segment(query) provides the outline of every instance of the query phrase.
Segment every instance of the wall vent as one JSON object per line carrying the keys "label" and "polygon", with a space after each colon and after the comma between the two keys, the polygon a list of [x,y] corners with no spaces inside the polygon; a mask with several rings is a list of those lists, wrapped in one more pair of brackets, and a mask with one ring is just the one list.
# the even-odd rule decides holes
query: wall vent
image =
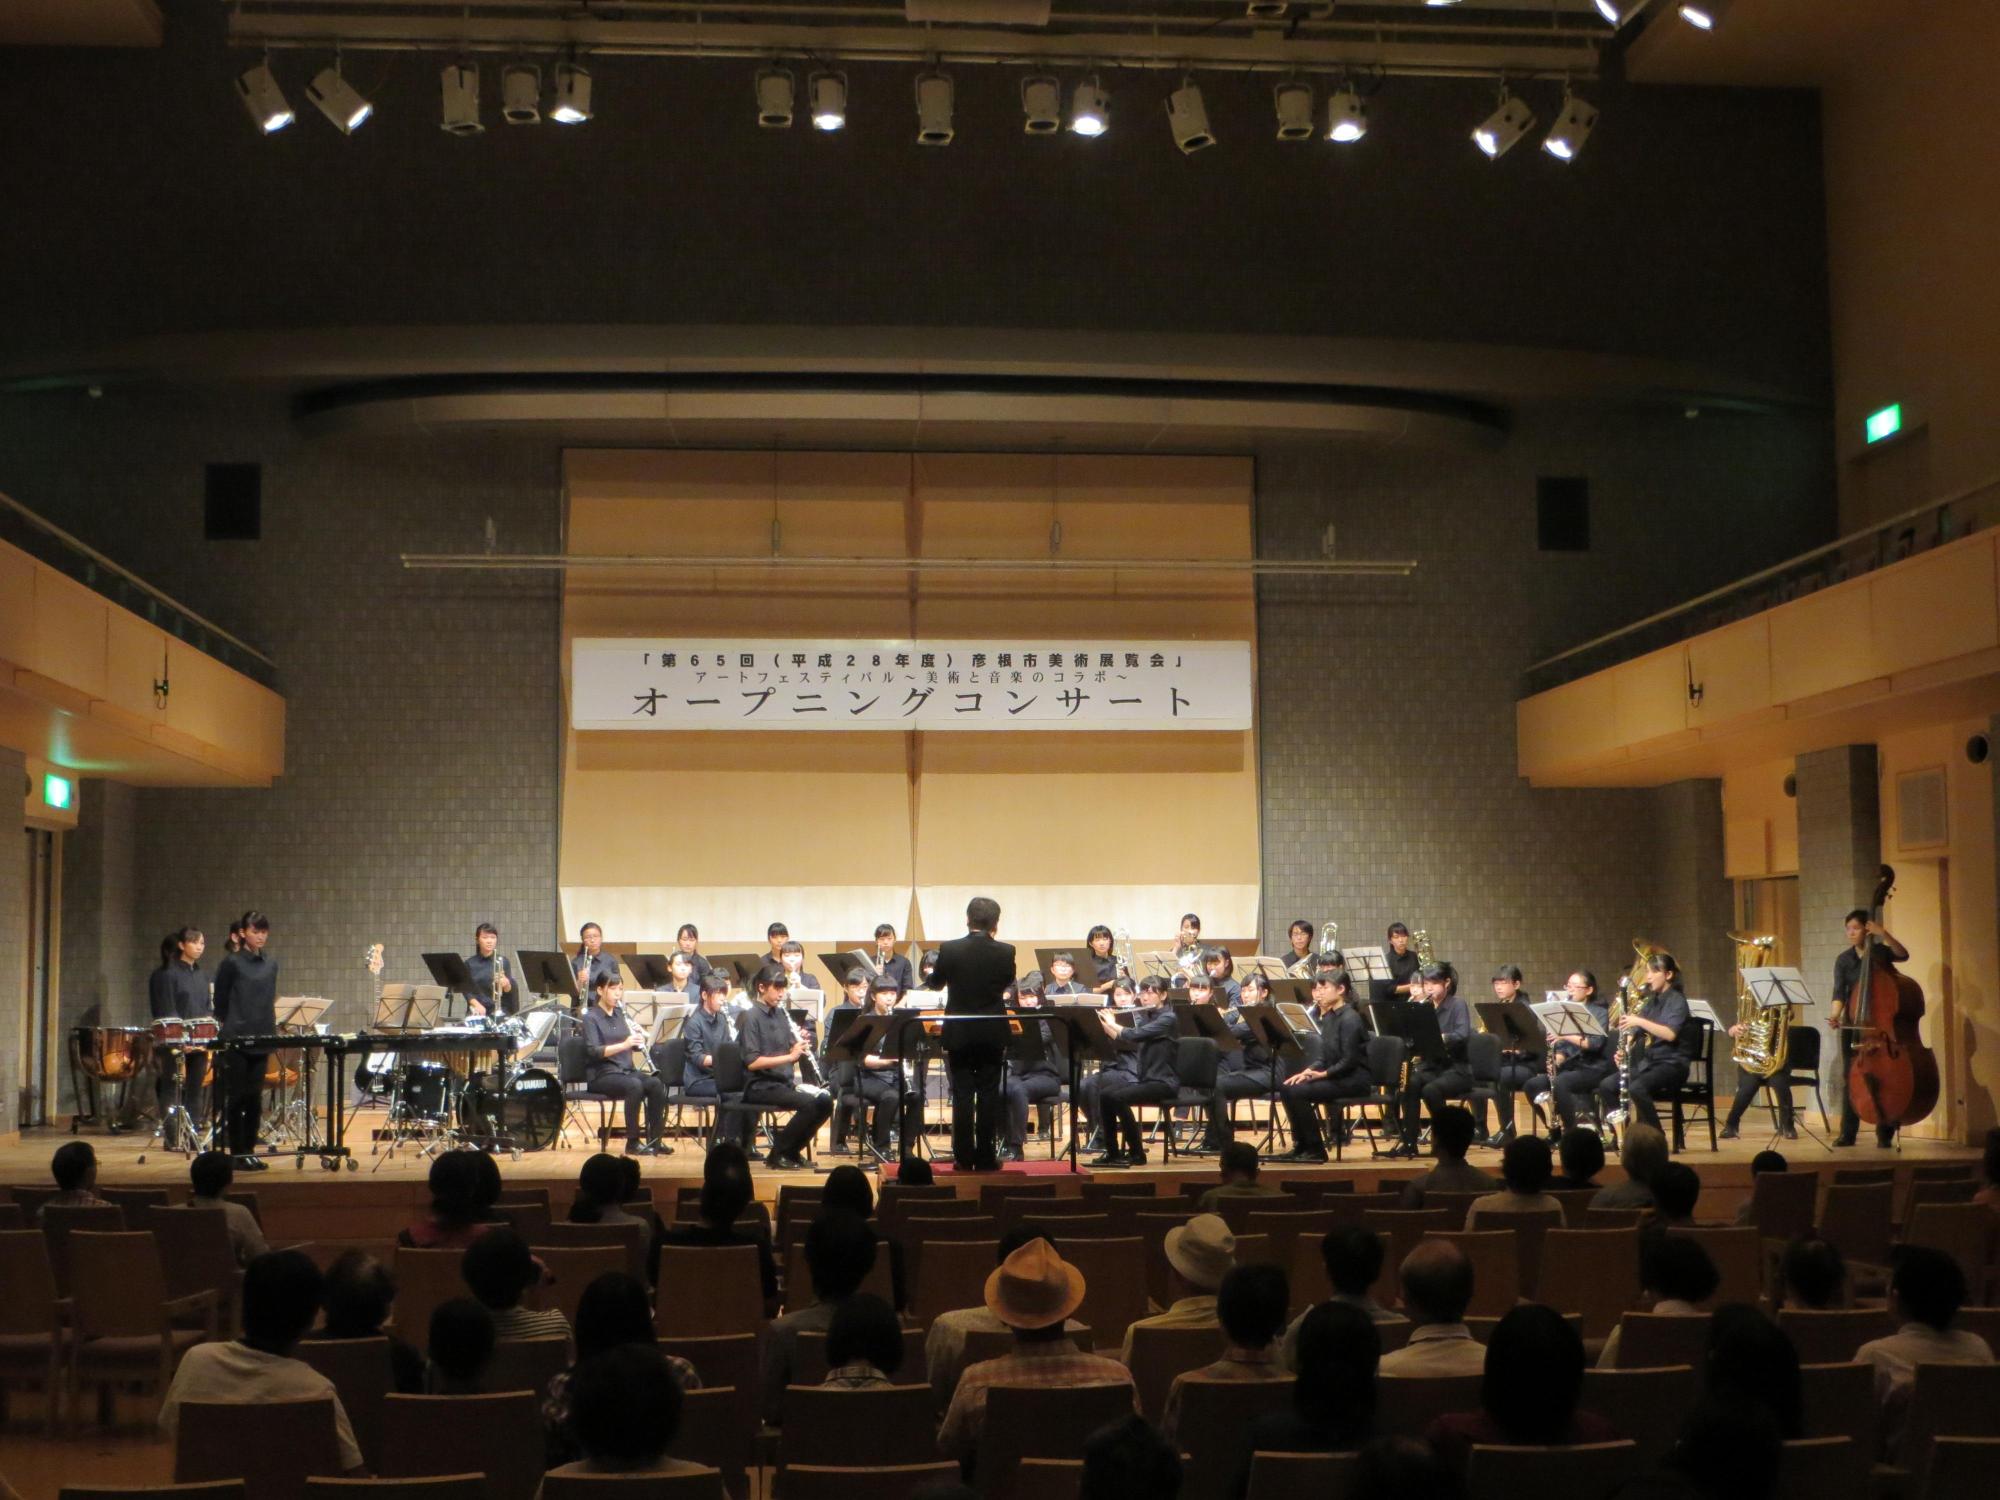
{"label": "wall vent", "polygon": [[1941,766],[1900,773],[1897,778],[1898,847],[1903,850],[1941,846],[1948,842],[1946,773]]}

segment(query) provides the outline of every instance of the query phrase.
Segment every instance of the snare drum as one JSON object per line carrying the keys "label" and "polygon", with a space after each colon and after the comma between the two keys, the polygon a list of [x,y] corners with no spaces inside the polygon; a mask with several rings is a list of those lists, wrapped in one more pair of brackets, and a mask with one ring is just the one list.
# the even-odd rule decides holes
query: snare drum
{"label": "snare drum", "polygon": [[447,1119],[452,1071],[443,1064],[427,1061],[405,1062],[396,1072],[397,1100],[391,1112],[399,1120],[441,1124]]}
{"label": "snare drum", "polygon": [[219,1040],[220,1032],[220,1023],[215,1016],[209,1015],[192,1018],[186,1022],[190,1042],[196,1045],[211,1046]]}
{"label": "snare drum", "polygon": [[154,1046],[180,1046],[187,1042],[189,1034],[189,1023],[177,1017],[160,1017],[152,1021],[149,1029]]}

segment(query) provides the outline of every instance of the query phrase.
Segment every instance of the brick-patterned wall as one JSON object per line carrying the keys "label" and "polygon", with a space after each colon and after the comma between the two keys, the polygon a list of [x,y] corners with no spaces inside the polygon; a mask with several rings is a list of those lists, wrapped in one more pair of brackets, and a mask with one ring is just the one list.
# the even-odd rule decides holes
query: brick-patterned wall
{"label": "brick-patterned wall", "polygon": [[1843,920],[1848,911],[1866,904],[1876,883],[1881,861],[1878,755],[1873,745],[1850,745],[1799,755],[1795,766],[1799,829],[1800,907],[1804,974],[1818,1003],[1817,1018],[1824,1031],[1822,1075],[1830,1108],[1844,1095],[1844,1074],[1834,1035],[1826,1025],[1831,996],[1833,964],[1845,942]]}
{"label": "brick-patterned wall", "polygon": [[[77,828],[64,834],[62,859],[60,986],[57,1015],[63,1035],[75,1024],[130,1024],[146,1016],[145,976],[157,961],[157,937],[176,924],[162,924],[159,933],[142,939],[135,924],[139,916],[137,849],[139,791],[123,784],[86,778],[80,784]],[[58,1106],[66,1111],[73,1103],[71,1082],[65,1066],[56,1076]]]}
{"label": "brick-patterned wall", "polygon": [[[1654,940],[1668,945],[1681,966],[1688,997],[1709,1000],[1724,1029],[1735,1017],[1734,948],[1725,936],[1733,921],[1733,886],[1724,873],[1723,821],[1720,780],[1698,779],[1669,784],[1653,792],[1658,861],[1655,867],[1657,923]],[[1711,1046],[1717,1091],[1735,1088],[1729,1038],[1718,1033]]]}
{"label": "brick-patterned wall", "polygon": [[27,771],[22,753],[0,746],[0,802],[9,811],[0,817],[0,837],[6,845],[0,852],[0,1138],[19,1129],[25,1041],[22,1028],[21,977],[25,972],[28,917],[28,878],[24,847],[23,799],[19,794]]}

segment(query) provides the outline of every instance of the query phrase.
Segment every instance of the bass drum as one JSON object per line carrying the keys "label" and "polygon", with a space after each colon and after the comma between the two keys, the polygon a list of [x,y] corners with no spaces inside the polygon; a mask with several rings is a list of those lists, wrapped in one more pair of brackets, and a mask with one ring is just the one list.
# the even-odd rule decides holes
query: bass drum
{"label": "bass drum", "polygon": [[563,1089],[555,1076],[542,1068],[531,1068],[521,1071],[501,1088],[495,1088],[490,1074],[477,1074],[463,1096],[466,1131],[478,1142],[502,1140],[523,1151],[551,1150],[559,1137],[563,1115]]}

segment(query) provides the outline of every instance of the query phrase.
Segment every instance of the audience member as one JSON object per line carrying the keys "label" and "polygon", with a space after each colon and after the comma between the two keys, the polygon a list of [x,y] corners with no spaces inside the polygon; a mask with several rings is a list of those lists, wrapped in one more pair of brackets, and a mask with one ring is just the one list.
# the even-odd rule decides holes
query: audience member
{"label": "audience member", "polygon": [[876,1295],[858,1292],[840,1305],[825,1336],[828,1373],[822,1385],[844,1389],[866,1389],[892,1386],[903,1359],[904,1347],[902,1326],[894,1309]]}
{"label": "audience member", "polygon": [[1848,1305],[1844,1259],[1836,1246],[1816,1235],[1805,1235],[1788,1243],[1781,1262],[1780,1280],[1784,1307],[1815,1310],[1839,1309]]}
{"label": "audience member", "polygon": [[1014,1330],[1015,1348],[1010,1354],[969,1365],[960,1377],[937,1438],[941,1453],[959,1458],[969,1474],[983,1426],[987,1392],[998,1385],[1050,1388],[1106,1384],[1131,1384],[1130,1369],[1117,1361],[1083,1353],[1067,1335],[1065,1323],[1083,1300],[1086,1285],[1081,1272],[1061,1259],[1046,1239],[1035,1238],[1009,1256],[987,1279],[984,1296],[987,1307],[1002,1324]]}
{"label": "audience member", "polygon": [[539,1283],[543,1270],[519,1234],[509,1226],[499,1226],[480,1236],[464,1253],[461,1275],[472,1294],[491,1314],[497,1339],[521,1339],[571,1336],[568,1320],[560,1308],[529,1309],[521,1305],[527,1291]]}
{"label": "audience member", "polygon": [[[321,1273],[304,1252],[289,1250],[264,1254],[246,1269],[241,1291],[241,1338],[198,1344],[186,1351],[167,1390],[158,1418],[161,1429],[171,1438],[177,1435],[179,1408],[186,1402],[256,1405],[272,1401],[328,1399],[332,1404],[335,1433],[343,1472],[360,1471],[364,1463],[347,1415],[329,1379],[292,1356],[296,1346],[317,1315],[322,1291]],[[254,1419],[246,1417],[246,1430],[254,1429]]]}
{"label": "audience member", "polygon": [[1517,1446],[1565,1446],[1612,1441],[1617,1436],[1608,1421],[1579,1407],[1585,1379],[1585,1352],[1581,1334],[1553,1309],[1537,1304],[1518,1304],[1499,1320],[1487,1345],[1482,1373],[1481,1411],[1441,1415],[1431,1423],[1427,1436],[1440,1455],[1462,1472],[1474,1444]]}
{"label": "audience member", "polygon": [[[1719,1274],[1706,1250],[1697,1242],[1685,1236],[1663,1235],[1641,1242],[1641,1290],[1652,1299],[1651,1313],[1672,1316],[1704,1316],[1706,1311],[1701,1305],[1714,1295],[1720,1284]],[[1621,1329],[1613,1328],[1597,1362],[1599,1368],[1616,1368]]]}
{"label": "audience member", "polygon": [[[1329,1301],[1355,1307],[1376,1323],[1403,1323],[1404,1317],[1378,1304],[1371,1293],[1381,1274],[1384,1257],[1383,1237],[1376,1232],[1356,1225],[1345,1225],[1328,1232],[1321,1240],[1321,1256],[1332,1291]],[[1287,1370],[1295,1370],[1296,1339],[1309,1309],[1292,1322],[1283,1337],[1279,1360]]]}
{"label": "audience member", "polygon": [[1693,1168],[1682,1163],[1670,1162],[1658,1171],[1651,1183],[1655,1205],[1647,1227],[1656,1233],[1672,1228],[1693,1227],[1695,1208],[1699,1200],[1701,1185],[1699,1176]]}
{"label": "audience member", "polygon": [[1778,1493],[1784,1443],[1775,1419],[1763,1404],[1731,1405],[1703,1399],[1694,1409],[1658,1475],[1624,1490],[1622,1496],[1664,1500],[1767,1500]]}
{"label": "audience member", "polygon": [[1936,1248],[1905,1245],[1895,1250],[1889,1290],[1889,1311],[1901,1325],[1896,1333],[1862,1344],[1854,1359],[1874,1367],[1877,1396],[1882,1406],[1884,1451],[1894,1461],[1916,1366],[1923,1364],[1989,1364],[1995,1359],[1989,1344],[1979,1335],[1952,1326],[1966,1298],[1965,1275],[1956,1257]]}
{"label": "audience member", "polygon": [[1579,1128],[1564,1130],[1558,1146],[1558,1156],[1563,1172],[1546,1184],[1550,1190],[1598,1188],[1597,1175],[1604,1167],[1606,1158],[1601,1137],[1595,1129]]}
{"label": "audience member", "polygon": [[[925,1348],[927,1374],[940,1412],[949,1404],[964,1366],[967,1335],[976,1332],[1005,1332],[1008,1328],[983,1301],[980,1306],[945,1311],[934,1319],[927,1334]],[[1047,1238],[1040,1231],[1018,1224],[999,1238],[995,1265],[1002,1265],[1017,1251],[1033,1241]],[[1066,1334],[1083,1333],[1083,1325],[1072,1320],[1065,1325]],[[1054,1241],[1049,1241],[1052,1251],[1059,1248]]]}
{"label": "audience member", "polygon": [[1803,1436],[1802,1388],[1799,1357],[1788,1335],[1754,1305],[1731,1302],[1713,1312],[1704,1367],[1704,1381],[1708,1398],[1722,1404],[1761,1403],[1769,1409],[1785,1441]]}
{"label": "audience member", "polygon": [[429,1216],[401,1230],[397,1242],[416,1249],[464,1248],[494,1226],[479,1204],[486,1191],[484,1153],[473,1151],[443,1151],[431,1162],[428,1184],[432,1200]]}
{"label": "audience member", "polygon": [[1345,1452],[1359,1447],[1372,1433],[1381,1345],[1376,1325],[1359,1310],[1341,1303],[1325,1303],[1309,1311],[1301,1328],[1297,1346],[1297,1368],[1290,1404],[1263,1413],[1251,1423],[1235,1492],[1240,1497],[1247,1492],[1250,1456],[1258,1451],[1313,1453]]}
{"label": "audience member", "polygon": [[666,1231],[661,1242],[666,1246],[698,1247],[754,1244],[758,1248],[760,1276],[767,1317],[775,1316],[779,1307],[777,1273],[770,1243],[764,1235],[742,1232],[736,1225],[754,1198],[754,1188],[747,1156],[735,1141],[719,1142],[707,1155],[696,1223],[675,1225]]}
{"label": "audience member", "polygon": [[1165,1255],[1168,1267],[1169,1303],[1167,1310],[1129,1324],[1119,1358],[1129,1366],[1133,1357],[1134,1331],[1138,1328],[1218,1328],[1217,1293],[1223,1279],[1235,1266],[1235,1237],[1219,1214],[1198,1214],[1185,1224],[1166,1230]]}
{"label": "audience member", "polygon": [[679,1433],[683,1406],[682,1387],[667,1359],[650,1343],[624,1343],[577,1364],[570,1383],[570,1422],[584,1457],[549,1470],[557,1476],[608,1474],[673,1476],[708,1472],[699,1464],[666,1456]]}
{"label": "audience member", "polygon": [[841,1305],[856,1293],[875,1263],[878,1249],[873,1229],[851,1213],[836,1211],[817,1216],[808,1228],[804,1244],[806,1265],[815,1299],[812,1304],[786,1314],[767,1325],[762,1350],[762,1408],[767,1420],[778,1421],[785,1387],[791,1384],[796,1367],[798,1334],[805,1331],[828,1332]]}
{"label": "audience member", "polygon": [[650,1210],[642,1217],[626,1207],[631,1189],[625,1167],[638,1168],[638,1158],[598,1152],[584,1162],[578,1174],[578,1191],[567,1216],[571,1223],[641,1226],[647,1233],[646,1275],[649,1283],[657,1281],[658,1253],[665,1236],[664,1226]]}
{"label": "audience member", "polygon": [[910,1186],[931,1186],[935,1184],[935,1174],[930,1162],[922,1157],[908,1156],[899,1165],[896,1176],[897,1183]]}
{"label": "audience member", "polygon": [[1283,1382],[1289,1374],[1277,1361],[1276,1340],[1284,1327],[1290,1289],[1285,1273],[1276,1266],[1260,1264],[1235,1267],[1223,1278],[1216,1301],[1217,1314],[1224,1337],[1223,1355],[1211,1364],[1175,1376],[1162,1412],[1161,1433],[1170,1442],[1176,1440],[1183,1389],[1189,1383]]}
{"label": "audience member", "polygon": [[1221,1148],[1219,1164],[1222,1181],[1220,1185],[1209,1189],[1199,1199],[1198,1208],[1201,1213],[1217,1213],[1222,1200],[1234,1198],[1283,1198],[1287,1196],[1283,1187],[1260,1181],[1260,1159],[1255,1147],[1245,1142],[1230,1142]]}
{"label": "audience member", "polygon": [[435,1395],[480,1394],[496,1341],[493,1315],[473,1298],[453,1298],[440,1303],[431,1314],[426,1351],[425,1393]]}
{"label": "audience member", "polygon": [[1137,1414],[1100,1428],[1086,1440],[1077,1500],[1176,1500],[1182,1484],[1180,1455],[1174,1444]]}
{"label": "audience member", "polygon": [[1381,1358],[1382,1376],[1420,1376],[1477,1373],[1484,1371],[1485,1353],[1463,1320],[1474,1290],[1474,1270],[1468,1258],[1455,1244],[1441,1240],[1422,1240],[1408,1253],[1399,1270],[1403,1305],[1413,1324],[1406,1346]]}
{"label": "audience member", "polygon": [[1436,1164],[1425,1173],[1403,1186],[1401,1201],[1403,1208],[1422,1208],[1427,1190],[1489,1193],[1502,1186],[1499,1181],[1484,1171],[1470,1165],[1465,1158],[1478,1128],[1470,1111],[1458,1105],[1448,1105],[1432,1115],[1431,1138]]}
{"label": "audience member", "polygon": [[[422,1393],[424,1385],[424,1360],[416,1347],[384,1328],[392,1309],[396,1290],[392,1274],[382,1261],[363,1250],[349,1250],[340,1255],[326,1271],[321,1292],[322,1326],[304,1335],[307,1341],[332,1341],[386,1338],[393,1390],[406,1394]],[[218,1153],[226,1164],[231,1160],[227,1155]]]}
{"label": "audience member", "polygon": [[[571,1385],[581,1364],[627,1344],[655,1346],[656,1335],[647,1287],[624,1272],[605,1272],[589,1283],[579,1297],[575,1327],[575,1361],[552,1378],[541,1402],[547,1468],[553,1468],[581,1457],[583,1451],[571,1421]],[[693,1365],[678,1355],[669,1355],[666,1360],[684,1391],[702,1385]]]}
{"label": "audience member", "polygon": [[1345,1493],[1345,1500],[1463,1500],[1464,1490],[1457,1473],[1426,1443],[1412,1438],[1384,1437],[1363,1444],[1356,1456],[1351,1484]]}
{"label": "audience member", "polygon": [[93,1148],[88,1141],[74,1140],[62,1144],[52,1155],[51,1172],[57,1191],[36,1210],[35,1223],[39,1226],[43,1221],[42,1213],[47,1207],[102,1206],[107,1202],[95,1192],[98,1162]]}
{"label": "audience member", "polygon": [[847,1212],[869,1224],[878,1244],[878,1257],[885,1252],[889,1258],[894,1309],[901,1312],[907,1305],[904,1259],[901,1244],[883,1233],[872,1217],[875,1211],[874,1193],[867,1174],[854,1164],[844,1164],[833,1169],[826,1178],[816,1214]]}
{"label": "audience member", "polygon": [[221,1212],[226,1231],[239,1266],[246,1266],[269,1249],[257,1220],[247,1206],[228,1200],[226,1194],[234,1178],[234,1159],[226,1152],[210,1151],[196,1155],[189,1167],[191,1195],[184,1208]]}
{"label": "audience member", "polygon": [[1758,1178],[1768,1173],[1782,1174],[1789,1171],[1789,1161],[1779,1152],[1767,1149],[1757,1152],[1750,1164],[1753,1190],[1737,1208],[1733,1223],[1739,1226],[1754,1224],[1753,1213],[1755,1202],[1755,1183]]}
{"label": "audience member", "polygon": [[1651,1209],[1654,1204],[1651,1182],[1670,1160],[1666,1138],[1658,1128],[1635,1121],[1625,1127],[1619,1162],[1627,1175],[1625,1181],[1601,1188],[1588,1205],[1593,1208],[1630,1208]]}
{"label": "audience member", "polygon": [[491,1223],[501,1221],[495,1207],[504,1193],[504,1183],[498,1162],[489,1151],[463,1153],[471,1156],[472,1198],[476,1219]]}
{"label": "audience member", "polygon": [[1552,1174],[1552,1154],[1548,1143],[1539,1136],[1518,1136],[1506,1145],[1502,1158],[1503,1191],[1475,1199],[1466,1211],[1465,1230],[1506,1228],[1505,1215],[1552,1212],[1558,1215],[1557,1224],[1561,1225],[1561,1201],[1544,1191]]}

